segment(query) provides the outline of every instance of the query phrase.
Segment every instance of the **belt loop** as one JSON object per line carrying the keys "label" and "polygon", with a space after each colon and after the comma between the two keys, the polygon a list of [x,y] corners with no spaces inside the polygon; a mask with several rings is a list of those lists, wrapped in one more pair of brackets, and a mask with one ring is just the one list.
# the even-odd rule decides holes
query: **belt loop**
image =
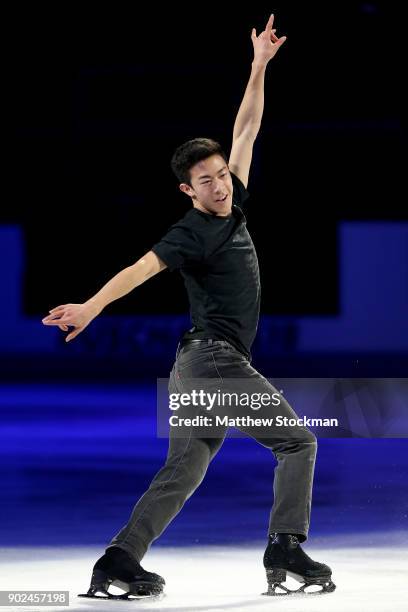
{"label": "belt loop", "polygon": [[210,338],[208,340],[208,345],[212,345],[213,344],[213,340],[214,339]]}

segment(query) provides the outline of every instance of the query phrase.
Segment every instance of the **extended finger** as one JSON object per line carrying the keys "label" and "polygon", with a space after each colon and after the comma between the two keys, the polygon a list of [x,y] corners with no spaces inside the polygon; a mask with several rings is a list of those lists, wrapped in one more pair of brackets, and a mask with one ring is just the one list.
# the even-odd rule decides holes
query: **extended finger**
{"label": "extended finger", "polygon": [[58,310],[59,310],[64,308],[69,305],[67,304],[63,305],[59,305],[59,306],[52,308],[54,309],[49,310],[49,313],[52,313]]}
{"label": "extended finger", "polygon": [[274,46],[280,47],[286,40],[287,38],[286,36],[282,36],[274,42]]}
{"label": "extended finger", "polygon": [[47,319],[43,319],[42,322],[45,325],[58,325],[58,326],[62,324],[73,324],[67,319],[61,318],[55,319],[51,319],[45,318]]}
{"label": "extended finger", "polygon": [[65,309],[60,309],[62,310],[53,311],[55,312],[50,313],[43,318],[43,320],[47,320],[62,316],[67,313]]}
{"label": "extended finger", "polygon": [[63,315],[62,316],[57,314],[58,315],[50,315],[43,318],[42,321],[43,323],[47,323],[51,321],[60,321]]}
{"label": "extended finger", "polygon": [[74,338],[81,332],[83,328],[76,328],[75,330],[66,336],[65,341],[68,342]]}
{"label": "extended finger", "polygon": [[273,29],[272,28],[274,20],[274,14],[271,14],[266,25],[265,30]]}

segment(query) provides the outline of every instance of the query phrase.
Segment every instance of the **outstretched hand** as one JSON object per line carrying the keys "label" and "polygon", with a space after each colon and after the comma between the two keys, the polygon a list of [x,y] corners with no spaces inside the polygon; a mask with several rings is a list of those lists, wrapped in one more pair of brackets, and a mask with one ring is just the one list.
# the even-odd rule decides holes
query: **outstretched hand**
{"label": "outstretched hand", "polygon": [[70,326],[75,328],[66,336],[65,341],[67,342],[74,338],[85,329],[85,328],[98,313],[87,304],[84,303],[85,304],[67,304],[58,306],[49,311],[50,314],[42,319],[42,324],[50,326],[57,326],[63,331],[68,331]]}
{"label": "outstretched hand", "polygon": [[252,29],[251,38],[254,49],[254,61],[264,62],[266,64],[274,57],[278,50],[286,40],[287,36],[277,37],[276,34],[276,29],[272,29],[274,20],[274,15],[272,14],[269,19],[264,30],[257,37],[255,28]]}

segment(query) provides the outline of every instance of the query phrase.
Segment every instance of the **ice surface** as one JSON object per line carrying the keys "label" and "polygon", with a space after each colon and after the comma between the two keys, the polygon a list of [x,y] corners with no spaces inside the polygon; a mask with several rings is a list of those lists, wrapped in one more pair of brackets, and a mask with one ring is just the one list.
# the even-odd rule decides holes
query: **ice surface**
{"label": "ice surface", "polygon": [[[313,559],[329,564],[333,570],[333,580],[338,587],[334,593],[321,596],[298,596],[274,598],[261,595],[267,588],[262,562],[263,544],[236,547],[228,546],[214,546],[187,548],[152,547],[143,560],[143,566],[164,576],[167,583],[165,598],[158,602],[91,600],[77,598],[78,593],[87,592],[93,565],[104,549],[93,547],[39,548],[4,548],[0,550],[1,590],[70,590],[70,607],[19,607],[18,610],[76,610],[134,610],[212,611],[248,612],[252,610],[306,611],[386,612],[407,610],[408,562],[407,533],[394,534],[392,546],[374,546],[379,537],[374,533],[371,539],[366,533],[364,538],[350,537],[329,541],[324,547],[308,542],[303,547]],[[18,609],[4,606],[3,610]]]}

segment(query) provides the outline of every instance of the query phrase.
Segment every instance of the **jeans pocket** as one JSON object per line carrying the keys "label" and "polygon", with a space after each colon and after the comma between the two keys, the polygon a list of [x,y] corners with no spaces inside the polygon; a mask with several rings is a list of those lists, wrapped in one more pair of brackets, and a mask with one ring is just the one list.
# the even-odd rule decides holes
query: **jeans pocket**
{"label": "jeans pocket", "polygon": [[176,375],[180,380],[193,379],[214,379],[223,380],[216,365],[213,354],[210,350],[205,353],[191,358],[185,361],[181,360],[176,365]]}
{"label": "jeans pocket", "polygon": [[204,367],[206,361],[210,359],[210,356],[207,354],[202,354],[197,356],[197,355],[193,356],[192,354],[190,358],[186,357],[184,360],[183,358],[178,360],[177,369],[179,372],[185,369],[193,366],[196,364],[203,364]]}

